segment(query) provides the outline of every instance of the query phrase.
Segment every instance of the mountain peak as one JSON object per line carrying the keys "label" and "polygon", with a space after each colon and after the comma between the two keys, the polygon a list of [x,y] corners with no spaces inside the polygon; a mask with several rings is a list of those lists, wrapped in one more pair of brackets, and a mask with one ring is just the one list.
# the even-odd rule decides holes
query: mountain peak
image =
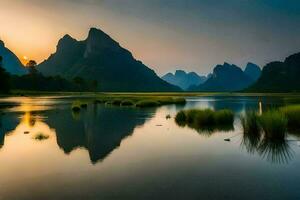
{"label": "mountain peak", "polygon": [[248,62],[244,71],[246,75],[248,75],[251,79],[256,81],[260,76],[261,74],[261,70],[259,66],[253,63],[249,62]]}
{"label": "mountain peak", "polygon": [[0,47],[5,47],[5,43],[1,40],[0,41]]}
{"label": "mountain peak", "polygon": [[101,52],[109,50],[115,52],[117,52],[121,50],[122,49],[119,44],[108,35],[101,30],[96,28],[91,28],[89,32],[88,36],[86,40],[86,50],[84,56],[86,58],[90,55],[97,54]]}
{"label": "mountain peak", "polygon": [[176,70],[175,72],[175,76],[183,76],[188,74],[183,70]]}

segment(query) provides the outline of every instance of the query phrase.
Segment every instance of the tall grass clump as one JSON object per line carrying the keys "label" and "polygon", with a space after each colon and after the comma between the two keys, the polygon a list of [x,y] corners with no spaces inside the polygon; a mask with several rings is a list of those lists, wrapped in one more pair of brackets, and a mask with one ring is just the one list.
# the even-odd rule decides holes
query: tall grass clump
{"label": "tall grass clump", "polygon": [[190,109],[192,110],[187,110],[178,112],[175,118],[175,122],[180,126],[187,125],[192,128],[205,131],[205,130],[209,131],[218,130],[231,130],[233,126],[234,116],[233,112],[229,110],[214,111],[210,109],[198,110],[200,109]]}
{"label": "tall grass clump", "polygon": [[136,107],[142,108],[151,107],[155,107],[160,105],[161,104],[157,101],[153,100],[140,100],[142,101],[138,101],[136,104]]}
{"label": "tall grass clump", "polygon": [[245,115],[246,116],[241,116],[241,122],[244,132],[244,134],[251,135],[256,135],[260,134],[261,128],[260,130],[259,122],[259,118],[258,114],[254,111],[247,111]]}
{"label": "tall grass clump", "polygon": [[285,139],[287,128],[288,120],[285,115],[281,112],[277,110],[271,110],[262,114],[259,119],[260,124],[265,134],[265,138],[266,137],[270,139]]}
{"label": "tall grass clump", "polygon": [[222,110],[221,110],[214,113],[214,117],[216,122],[216,124],[223,125],[229,124],[233,124],[234,120],[234,115],[233,111],[226,109]]}
{"label": "tall grass clump", "polygon": [[175,122],[180,126],[185,126],[187,122],[187,117],[185,111],[181,110],[183,111],[178,112],[175,117]]}
{"label": "tall grass clump", "polygon": [[300,128],[300,105],[289,105],[291,106],[286,106],[279,109],[286,117],[288,121],[288,128],[290,129],[294,129],[299,130]]}

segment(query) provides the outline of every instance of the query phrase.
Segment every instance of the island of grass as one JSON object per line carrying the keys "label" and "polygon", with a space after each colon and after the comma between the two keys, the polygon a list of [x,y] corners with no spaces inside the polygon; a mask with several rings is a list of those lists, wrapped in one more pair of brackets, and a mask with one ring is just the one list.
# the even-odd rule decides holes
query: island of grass
{"label": "island of grass", "polygon": [[135,95],[115,95],[111,96],[106,96],[100,97],[95,100],[94,99],[94,103],[101,104],[117,106],[129,106],[141,108],[151,107],[155,107],[165,105],[170,105],[174,104],[179,105],[184,105],[186,102],[185,98],[181,97],[158,96]]}
{"label": "island of grass", "polygon": [[46,135],[42,133],[40,133],[36,135],[35,134],[34,139],[39,141],[46,140],[49,138],[49,135]]}
{"label": "island of grass", "polygon": [[244,135],[260,135],[262,131],[264,133],[264,137],[273,140],[284,140],[286,136],[288,130],[291,131],[299,131],[300,127],[300,105],[289,105],[291,106],[286,106],[276,109],[270,110],[259,115],[255,111],[248,112],[243,116],[241,118],[242,123],[244,131]]}
{"label": "island of grass", "polygon": [[187,125],[191,128],[195,129],[200,132],[205,131],[212,132],[217,130],[224,131],[233,130],[234,114],[231,110],[226,109],[217,111],[214,111],[210,109],[191,109],[189,110],[183,110],[177,113],[176,118],[175,116],[175,121],[178,125],[183,127]]}

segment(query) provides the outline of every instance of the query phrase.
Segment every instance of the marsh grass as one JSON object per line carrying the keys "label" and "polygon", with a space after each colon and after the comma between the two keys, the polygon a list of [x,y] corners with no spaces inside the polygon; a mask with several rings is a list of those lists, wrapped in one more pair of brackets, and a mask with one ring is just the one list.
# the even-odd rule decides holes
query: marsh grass
{"label": "marsh grass", "polygon": [[287,129],[288,120],[285,115],[281,112],[277,110],[271,110],[262,114],[259,118],[259,122],[265,134],[265,137],[271,139],[277,139],[284,140],[286,135]]}
{"label": "marsh grass", "polygon": [[110,97],[106,96],[93,101],[95,102],[93,103],[100,104],[105,103],[105,105],[124,106],[131,106],[135,105],[137,107],[141,108],[152,107],[156,107],[164,105],[170,105],[174,104],[179,105],[184,105],[186,102],[185,98],[179,97],[158,96],[135,96],[133,95],[131,96]]}
{"label": "marsh grass", "polygon": [[187,121],[187,117],[185,111],[181,110],[183,111],[179,111],[175,117],[175,120],[176,124],[180,126],[180,127],[184,127],[186,125]]}
{"label": "marsh grass", "polygon": [[244,134],[249,135],[253,135],[255,136],[260,134],[261,129],[259,123],[259,118],[258,114],[254,111],[247,111],[245,115],[240,117],[242,126],[244,131]]}
{"label": "marsh grass", "polygon": [[288,129],[291,130],[300,130],[300,105],[289,105],[291,106],[286,106],[279,109],[286,117],[288,121]]}
{"label": "marsh grass", "polygon": [[123,100],[120,105],[123,106],[133,106],[134,104],[135,103],[131,100]]}
{"label": "marsh grass", "polygon": [[161,105],[158,101],[150,100],[140,100],[142,101],[138,101],[136,104],[136,107],[142,108],[151,107],[156,107]]}
{"label": "marsh grass", "polygon": [[287,163],[293,158],[294,154],[290,146],[286,140],[278,140],[274,139],[264,138],[261,142],[257,149],[260,156],[270,162],[276,164],[285,164]]}
{"label": "marsh grass", "polygon": [[36,140],[39,140],[40,141],[49,139],[49,136],[47,135],[42,134],[44,133],[40,133],[34,136],[35,141]]}
{"label": "marsh grass", "polygon": [[212,111],[214,110],[208,109],[202,110],[194,109],[190,109],[192,110],[187,110],[178,112],[175,118],[175,122],[180,126],[187,126],[196,130],[199,132],[213,132],[218,130],[221,131],[228,131],[233,129],[234,115],[232,111],[228,110]]}

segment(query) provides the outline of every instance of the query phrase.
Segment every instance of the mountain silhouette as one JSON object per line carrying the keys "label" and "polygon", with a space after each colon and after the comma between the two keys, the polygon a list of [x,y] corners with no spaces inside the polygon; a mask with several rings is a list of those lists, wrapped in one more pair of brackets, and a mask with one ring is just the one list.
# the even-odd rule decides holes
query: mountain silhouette
{"label": "mountain silhouette", "polygon": [[218,65],[214,68],[213,73],[207,81],[200,85],[189,88],[189,90],[194,91],[203,91],[222,92],[226,92],[237,91],[242,90],[246,88],[254,82],[251,78],[242,71],[242,69],[235,65],[227,64],[229,63],[225,63],[222,65]]}
{"label": "mountain silhouette", "polygon": [[22,64],[16,55],[11,51],[7,48],[6,48],[4,43],[1,39],[0,42],[0,57],[1,55],[3,59],[2,62],[2,66],[5,70],[11,74],[16,75],[23,75],[27,73],[27,71]]}
{"label": "mountain silhouette", "polygon": [[185,71],[181,70],[176,70],[175,74],[171,73],[167,73],[166,75],[162,76],[162,79],[169,83],[173,85],[179,86],[181,89],[186,90],[190,87],[199,85],[203,83],[207,80],[206,76],[200,76],[196,73],[194,72],[186,73]]}
{"label": "mountain silhouette", "polygon": [[259,66],[250,62],[246,65],[245,71],[244,69],[244,73],[254,81],[257,81],[261,74],[261,70]]}
{"label": "mountain silhouette", "polygon": [[262,73],[260,77],[255,84],[245,91],[254,92],[300,92],[300,78],[299,80],[300,72],[300,53],[295,54],[290,56],[286,58],[284,62],[280,62],[278,61],[269,63],[263,68]]}
{"label": "mountain silhouette", "polygon": [[87,39],[83,41],[78,41],[66,34],[58,43],[56,52],[38,66],[38,69],[45,75],[60,75],[65,78],[72,79],[76,77],[81,77],[87,80],[97,80],[100,86],[100,89],[104,91],[119,91],[123,92],[130,91],[180,91],[180,88],[172,85],[159,78],[154,71],[150,69],[141,62],[135,59],[129,51],[123,48],[107,34],[100,30],[95,28],[91,28],[88,35]]}

